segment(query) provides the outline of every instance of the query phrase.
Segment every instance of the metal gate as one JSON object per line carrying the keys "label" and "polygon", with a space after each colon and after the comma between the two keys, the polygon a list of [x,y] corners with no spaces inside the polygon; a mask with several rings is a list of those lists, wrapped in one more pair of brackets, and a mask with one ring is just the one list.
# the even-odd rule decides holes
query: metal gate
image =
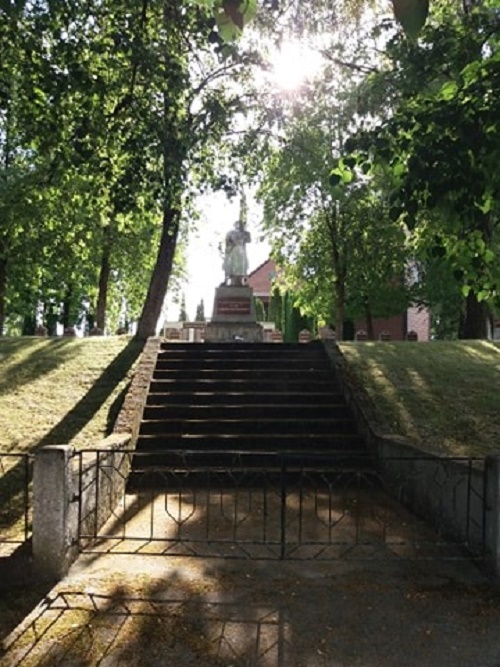
{"label": "metal gate", "polygon": [[[158,555],[264,559],[294,559],[459,558],[482,558],[484,541],[484,484],[479,462],[472,459],[396,458],[380,460],[348,458],[334,461],[324,458],[303,460],[269,453],[241,452],[233,456],[231,465],[199,466],[200,452],[168,452],[176,464],[141,471],[136,452],[93,451],[79,453],[79,546],[82,551]],[[203,452],[203,457],[216,462],[221,452]]]}

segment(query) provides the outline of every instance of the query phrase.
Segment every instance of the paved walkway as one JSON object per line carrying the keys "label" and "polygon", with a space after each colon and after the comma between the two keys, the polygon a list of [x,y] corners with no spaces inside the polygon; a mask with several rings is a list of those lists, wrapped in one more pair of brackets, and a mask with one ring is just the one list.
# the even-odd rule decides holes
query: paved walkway
{"label": "paved walkway", "polygon": [[160,666],[195,667],[500,667],[500,592],[469,562],[387,560],[316,562],[245,561],[148,556],[90,554],[80,557],[68,576],[50,591],[35,609],[4,639],[0,666],[127,667]]}

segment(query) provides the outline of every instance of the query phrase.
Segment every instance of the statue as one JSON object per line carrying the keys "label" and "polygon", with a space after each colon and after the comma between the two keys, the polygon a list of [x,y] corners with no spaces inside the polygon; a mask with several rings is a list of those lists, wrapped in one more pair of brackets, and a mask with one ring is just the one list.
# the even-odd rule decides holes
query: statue
{"label": "statue", "polygon": [[243,222],[239,220],[234,223],[234,229],[230,231],[226,234],[225,245],[225,254],[223,267],[225,274],[225,285],[244,285],[248,272],[248,260],[246,250],[246,243],[251,241],[250,233],[246,230]]}

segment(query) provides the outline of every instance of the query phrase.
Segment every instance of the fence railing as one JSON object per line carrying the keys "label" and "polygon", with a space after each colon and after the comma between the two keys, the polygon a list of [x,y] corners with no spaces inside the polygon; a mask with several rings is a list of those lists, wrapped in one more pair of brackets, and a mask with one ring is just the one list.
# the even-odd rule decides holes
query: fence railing
{"label": "fence railing", "polygon": [[32,530],[32,483],[33,455],[25,453],[0,452],[0,555],[8,555],[13,549],[27,542],[31,538]]}
{"label": "fence railing", "polygon": [[[334,460],[324,457],[284,456],[262,452],[168,451],[169,464],[145,468],[140,452],[124,451],[112,459],[95,450],[84,455],[94,457],[93,489],[88,486],[85,501],[80,497],[78,539],[80,550],[167,555],[182,555],[264,559],[415,558],[482,558],[484,554],[485,492],[480,460],[425,457],[402,457],[380,460],[351,456]],[[96,512],[111,496],[117,500],[106,522],[98,521]],[[123,470],[131,472],[126,485]],[[97,481],[104,478],[108,480],[105,486]]]}

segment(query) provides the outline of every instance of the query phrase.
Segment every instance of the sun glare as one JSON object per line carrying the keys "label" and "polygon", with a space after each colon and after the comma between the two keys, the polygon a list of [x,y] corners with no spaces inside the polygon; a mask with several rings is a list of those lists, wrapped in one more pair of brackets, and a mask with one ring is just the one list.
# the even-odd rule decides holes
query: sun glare
{"label": "sun glare", "polygon": [[319,70],[321,62],[321,55],[317,52],[298,42],[290,41],[282,44],[280,49],[271,57],[272,67],[272,77],[277,86],[284,91],[291,91],[296,90],[309,78],[313,77]]}

